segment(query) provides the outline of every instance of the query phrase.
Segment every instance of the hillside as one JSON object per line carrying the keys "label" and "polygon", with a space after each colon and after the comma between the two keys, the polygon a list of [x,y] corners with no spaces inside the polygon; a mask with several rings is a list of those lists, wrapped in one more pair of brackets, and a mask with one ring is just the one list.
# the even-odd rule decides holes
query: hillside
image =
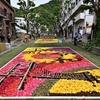
{"label": "hillside", "polygon": [[14,9],[14,13],[15,17],[24,17],[24,15],[22,11],[20,9],[13,7]]}
{"label": "hillside", "polygon": [[[49,3],[43,4],[35,8],[34,9],[34,13],[39,13],[42,18],[44,24],[48,26],[50,25],[53,14],[54,7],[56,6],[56,1],[58,0],[50,0],[52,1],[47,2]],[[15,10],[15,17],[23,17],[24,15],[22,11],[20,9],[13,7]]]}

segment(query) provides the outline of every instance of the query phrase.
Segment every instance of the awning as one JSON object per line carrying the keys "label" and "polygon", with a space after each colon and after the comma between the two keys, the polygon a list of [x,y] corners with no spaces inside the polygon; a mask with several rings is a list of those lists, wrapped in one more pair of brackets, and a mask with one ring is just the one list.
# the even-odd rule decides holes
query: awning
{"label": "awning", "polygon": [[91,24],[87,26],[86,29],[89,28],[93,27],[92,26],[92,24]]}

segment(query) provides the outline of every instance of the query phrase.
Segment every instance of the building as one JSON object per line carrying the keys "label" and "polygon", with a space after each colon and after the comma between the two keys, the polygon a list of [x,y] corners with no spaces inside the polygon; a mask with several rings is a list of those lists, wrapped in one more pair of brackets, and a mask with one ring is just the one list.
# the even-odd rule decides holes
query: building
{"label": "building", "polygon": [[[26,28],[27,24],[27,21],[26,23],[25,18],[21,17],[15,17],[15,21],[18,26],[22,28],[22,27],[25,28]],[[30,27],[29,32],[30,30],[29,34],[31,31],[32,28],[33,30],[33,26],[31,21],[29,21],[29,29]]]}
{"label": "building", "polygon": [[[86,34],[86,27],[91,24],[92,24],[95,22],[95,18],[94,14],[95,16],[94,12],[88,11],[90,10],[86,10],[82,11],[81,8],[81,6],[85,6],[85,3],[84,5],[83,0],[70,0],[68,7],[69,5],[68,9],[71,5],[72,3],[74,6],[74,7],[71,11],[71,15],[70,13],[71,19],[68,26],[69,30],[68,35],[68,37],[74,37],[76,32],[77,33],[79,34],[80,32],[82,36],[85,32]],[[68,15],[64,18],[66,19],[62,19],[62,25],[65,24],[69,17],[69,15]],[[64,4],[65,0],[63,0],[63,4],[62,2],[63,8],[67,14],[67,9],[66,11],[64,7],[66,6]]]}
{"label": "building", "polygon": [[[7,32],[10,32],[11,36],[11,39],[15,39],[16,38],[15,33],[15,25],[14,14],[14,10],[11,5],[10,0],[0,0],[0,34],[2,34],[6,37],[7,36]],[[8,41],[6,39],[5,37],[5,41]]]}
{"label": "building", "polygon": [[26,25],[26,23],[25,18],[19,17],[15,17],[15,22],[16,22],[18,26],[25,27]]}

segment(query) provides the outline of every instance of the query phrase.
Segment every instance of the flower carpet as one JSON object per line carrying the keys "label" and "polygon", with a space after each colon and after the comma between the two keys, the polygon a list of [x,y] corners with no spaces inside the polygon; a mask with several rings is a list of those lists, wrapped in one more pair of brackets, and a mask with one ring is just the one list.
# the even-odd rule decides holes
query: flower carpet
{"label": "flower carpet", "polygon": [[38,39],[38,40],[33,43],[58,43],[58,39]]}
{"label": "flower carpet", "polygon": [[16,57],[0,69],[0,96],[3,97],[19,97],[42,96],[100,96],[100,69],[99,69],[93,64],[83,57],[74,51],[70,48],[56,47],[30,47],[32,48],[27,48],[21,53]]}
{"label": "flower carpet", "polygon": [[40,38],[54,38],[54,36],[40,36]]}

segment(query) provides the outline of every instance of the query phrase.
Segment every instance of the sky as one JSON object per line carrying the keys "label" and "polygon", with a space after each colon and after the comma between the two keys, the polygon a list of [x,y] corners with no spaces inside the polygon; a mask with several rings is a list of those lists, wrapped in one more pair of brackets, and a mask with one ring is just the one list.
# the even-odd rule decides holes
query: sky
{"label": "sky", "polygon": [[[34,0],[34,2],[36,6],[36,7],[42,4],[48,3],[50,0]],[[19,6],[17,4],[18,0],[11,0],[11,5],[14,7],[19,8]],[[28,0],[24,0],[26,1]]]}

